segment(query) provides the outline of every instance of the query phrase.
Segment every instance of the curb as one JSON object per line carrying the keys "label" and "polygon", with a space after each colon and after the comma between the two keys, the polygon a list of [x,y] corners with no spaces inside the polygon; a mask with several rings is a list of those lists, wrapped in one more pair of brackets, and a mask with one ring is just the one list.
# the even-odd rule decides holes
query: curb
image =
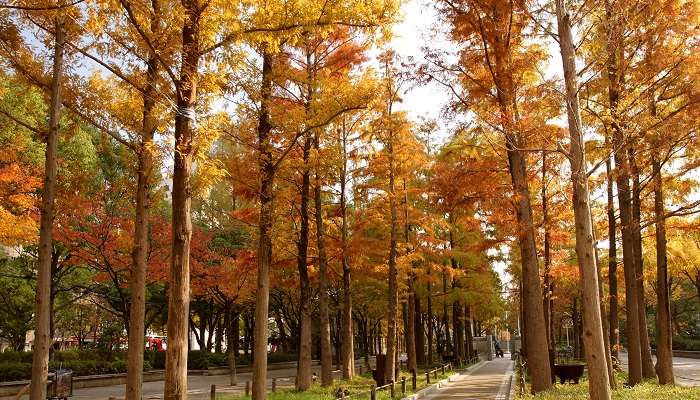
{"label": "curb", "polygon": [[471,374],[485,365],[487,363],[484,361],[480,361],[480,362],[465,369],[459,371],[454,375],[448,377],[432,385],[420,390],[413,394],[406,397],[402,398],[402,400],[416,400],[421,399],[427,396],[432,394],[442,387],[448,383],[457,381],[459,377],[463,376],[467,376]]}
{"label": "curb", "polygon": [[512,362],[506,370],[505,374],[501,382],[498,393],[495,400],[507,400],[511,399],[513,388],[512,381],[513,383],[514,365]]}

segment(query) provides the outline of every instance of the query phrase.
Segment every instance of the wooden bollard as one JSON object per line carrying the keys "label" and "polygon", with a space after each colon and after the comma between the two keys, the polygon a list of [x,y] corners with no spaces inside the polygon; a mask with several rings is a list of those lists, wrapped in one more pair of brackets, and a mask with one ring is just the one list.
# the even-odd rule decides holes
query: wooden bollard
{"label": "wooden bollard", "polygon": [[246,381],[245,388],[245,395],[248,396],[249,396],[250,392],[250,381]]}
{"label": "wooden bollard", "polygon": [[272,392],[275,392],[276,390],[277,378],[272,378]]}
{"label": "wooden bollard", "polygon": [[405,394],[406,390],[406,378],[404,375],[402,378],[401,393],[404,394]]}
{"label": "wooden bollard", "polygon": [[361,364],[359,367],[359,375],[362,375],[363,373],[363,367]]}
{"label": "wooden bollard", "polygon": [[428,372],[426,372],[426,380],[429,385],[430,383],[430,373]]}
{"label": "wooden bollard", "polygon": [[395,399],[395,381],[391,381],[390,391],[392,400],[393,399]]}
{"label": "wooden bollard", "polygon": [[433,372],[434,374],[434,378],[437,379],[437,370],[436,368]]}
{"label": "wooden bollard", "polygon": [[370,392],[370,400],[376,400],[376,387],[373,385],[371,385]]}
{"label": "wooden bollard", "polygon": [[444,375],[445,375],[445,366],[443,365],[442,367],[441,374]]}
{"label": "wooden bollard", "polygon": [[417,374],[415,370],[416,369],[412,370],[412,389],[415,393],[416,390],[417,384]]}
{"label": "wooden bollard", "polygon": [[210,390],[210,400],[215,400],[216,398],[216,385],[214,384],[212,384]]}

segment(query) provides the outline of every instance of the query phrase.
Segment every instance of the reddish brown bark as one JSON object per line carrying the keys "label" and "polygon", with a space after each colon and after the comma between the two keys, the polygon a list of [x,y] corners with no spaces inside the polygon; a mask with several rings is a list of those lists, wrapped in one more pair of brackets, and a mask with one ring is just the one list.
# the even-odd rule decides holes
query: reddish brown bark
{"label": "reddish brown bark", "polygon": [[[256,294],[255,321],[268,321],[269,293],[270,289],[269,278],[270,267],[272,256],[272,242],[271,233],[273,218],[273,187],[275,171],[272,153],[271,128],[269,105],[272,95],[273,56],[268,52],[263,50],[263,61],[261,87],[261,103],[259,111],[258,134],[258,167],[261,175],[259,196],[260,206],[260,213],[258,225],[258,241],[257,262],[258,272]],[[254,327],[254,340],[252,400],[264,400],[266,396],[267,354],[267,343],[269,336],[267,324],[263,323],[256,323]]]}
{"label": "reddish brown bark", "polygon": [[40,229],[35,312],[35,335],[32,362],[32,378],[30,384],[30,400],[45,400],[47,387],[49,352],[52,344],[51,329],[51,292],[53,241],[52,233],[56,185],[58,136],[60,127],[61,105],[61,96],[65,34],[62,21],[57,18],[54,23],[55,34],[50,106],[49,111],[49,128],[47,136],[45,156],[45,174],[43,186],[40,222]]}
{"label": "reddish brown bark", "polygon": [[611,392],[603,330],[595,252],[589,194],[584,141],[579,108],[577,73],[575,63],[575,49],[572,36],[570,15],[563,0],[556,0],[556,8],[560,49],[565,80],[568,125],[571,141],[569,158],[571,165],[571,178],[573,190],[573,206],[575,219],[576,250],[582,284],[583,328],[583,337],[589,380],[589,398],[596,400],[607,400],[611,398]]}
{"label": "reddish brown bark", "polygon": [[657,301],[656,324],[657,339],[656,344],[656,355],[657,359],[656,370],[660,384],[674,384],[672,341],[670,299],[670,284],[668,274],[667,251],[663,187],[660,164],[655,156],[652,160],[653,167],[654,199],[655,206],[654,211],[656,222],[656,242],[657,264]]}

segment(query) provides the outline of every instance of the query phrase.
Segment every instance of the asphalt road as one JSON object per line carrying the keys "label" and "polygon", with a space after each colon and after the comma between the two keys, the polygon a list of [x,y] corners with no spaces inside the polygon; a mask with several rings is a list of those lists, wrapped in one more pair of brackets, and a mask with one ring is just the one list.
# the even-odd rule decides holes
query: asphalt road
{"label": "asphalt road", "polygon": [[[238,386],[229,386],[229,375],[203,376],[188,376],[188,400],[210,400],[211,385],[216,385],[217,394],[244,394],[246,381],[253,381],[251,372],[237,374]],[[108,400],[112,397],[123,400],[125,391],[125,384],[101,387],[80,389],[74,389],[74,396],[70,399],[79,400]],[[277,378],[277,388],[289,388],[294,386],[295,367],[285,369],[268,371],[268,390],[271,390],[271,378]],[[155,381],[143,383],[144,399],[152,400],[164,398],[164,381]],[[316,372],[320,380],[320,366],[313,366],[312,371]],[[356,367],[364,365],[364,361],[356,360]],[[0,400],[15,400],[14,396],[0,398]],[[337,379],[341,375],[340,371],[334,371],[334,375]]]}
{"label": "asphalt road", "polygon": [[[700,359],[683,358],[679,357],[673,357],[673,366],[676,383],[685,386],[689,386],[700,387]],[[626,371],[628,364],[627,353],[620,353],[620,361],[622,366]]]}

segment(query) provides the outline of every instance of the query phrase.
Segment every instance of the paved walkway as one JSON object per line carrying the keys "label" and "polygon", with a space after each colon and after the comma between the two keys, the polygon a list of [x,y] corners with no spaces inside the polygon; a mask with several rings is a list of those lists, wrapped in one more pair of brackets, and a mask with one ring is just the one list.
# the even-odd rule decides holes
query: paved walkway
{"label": "paved walkway", "polygon": [[425,399],[434,400],[464,400],[468,399],[495,400],[507,400],[510,385],[510,381],[513,370],[513,364],[508,354],[506,357],[484,362],[476,367],[467,375],[463,375],[459,376],[441,388],[427,396]]}

